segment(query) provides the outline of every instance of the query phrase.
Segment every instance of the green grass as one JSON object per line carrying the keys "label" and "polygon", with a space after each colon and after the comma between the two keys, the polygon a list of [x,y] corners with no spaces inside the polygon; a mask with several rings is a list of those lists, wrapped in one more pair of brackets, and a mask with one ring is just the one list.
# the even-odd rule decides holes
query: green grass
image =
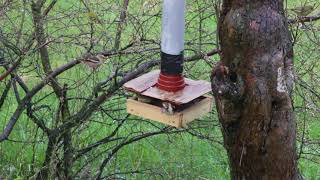
{"label": "green grass", "polygon": [[[120,151],[105,172],[117,172],[141,169],[147,170],[145,175],[133,174],[123,175],[129,179],[145,179],[146,175],[152,179],[230,179],[228,163],[226,153],[222,145],[197,138],[187,133],[168,135],[160,135],[146,139],[125,147]],[[9,141],[0,144],[0,175],[9,179],[25,177],[30,174],[31,170],[39,168],[44,159],[47,141],[41,130],[37,129],[28,117],[23,113],[9,139],[25,141],[22,143],[16,143]],[[90,92],[87,88],[109,75],[113,68],[111,63],[105,65],[88,79],[84,78],[91,73],[86,66],[81,65],[70,71],[61,75],[61,82],[68,82],[71,88],[81,84],[80,88],[73,89],[68,92],[70,97],[86,97]],[[74,145],[81,148],[106,136],[112,130],[109,125],[101,124],[113,122],[110,118],[95,113],[91,119],[97,120],[101,123],[90,122],[85,124],[83,128],[73,140]],[[88,31],[89,26],[77,27],[73,26],[80,22],[85,24],[89,21],[84,10],[71,17],[50,22],[47,26],[49,34],[53,37],[65,36],[63,41],[67,42],[73,39],[67,36],[73,35],[78,36],[83,31]],[[84,53],[84,49],[71,43],[66,46],[58,43],[48,49],[53,51],[50,55],[53,67],[57,67]],[[320,128],[319,115],[297,113],[297,122],[299,130],[298,137],[301,137],[302,118],[306,118],[308,122],[308,131],[307,138],[320,139]],[[319,55],[306,53],[312,45],[303,33],[300,40],[301,45],[295,47],[295,65],[301,67],[302,60],[309,58],[314,62]],[[208,80],[211,68],[205,61],[186,64],[188,71],[187,77],[198,78]],[[306,179],[320,179],[320,165],[302,158],[299,162],[300,170]],[[11,92],[0,112],[0,129],[2,129],[17,106],[13,92]],[[214,137],[218,141],[222,141],[221,134],[214,109],[213,113],[202,119],[210,127],[200,132]],[[146,132],[156,130],[151,126],[139,120],[133,120],[126,123],[117,136],[125,135],[133,130]],[[148,32],[145,38],[159,40],[160,24],[159,18],[147,22],[140,31]],[[100,154],[98,159],[90,164],[91,171],[95,173],[102,159],[107,156],[105,150],[114,144],[107,144],[87,155],[89,160],[92,155]],[[115,26],[107,27],[100,25],[95,25],[96,31],[95,36],[106,34],[101,40],[112,45],[112,40],[108,39],[108,35],[115,35]],[[60,1],[53,12],[52,17],[62,12],[76,10],[77,1]],[[92,7],[101,18],[110,22],[118,16],[118,11],[99,11],[99,6],[93,3]],[[199,36],[197,20],[188,25],[186,36],[187,41]],[[131,26],[126,26],[123,36],[122,46],[127,44],[132,38],[132,34],[136,34],[136,29]],[[41,113],[47,125],[53,127],[54,114],[43,109]],[[59,103],[53,94],[40,103],[56,108]],[[213,17],[204,22],[202,28],[208,31],[212,31],[217,27]],[[124,109],[124,96],[119,100],[115,99],[107,101],[104,107],[114,108],[114,102]],[[30,88],[40,80],[37,73],[31,71],[27,84]],[[46,87],[32,100],[35,102],[53,91],[51,87]],[[32,28],[31,14],[28,12],[25,25],[25,33],[29,33]],[[142,0],[130,6],[132,13],[140,14]],[[72,100],[71,110],[76,113],[83,100]],[[31,55],[25,62],[33,62],[33,68],[38,62],[38,55]],[[21,19],[20,15],[16,10],[9,13],[11,19]],[[301,106],[304,102],[300,97],[295,96],[295,106]],[[12,23],[6,22],[3,27],[9,33],[12,29]],[[124,110],[113,113],[122,119],[126,114]],[[87,158],[83,158],[75,163],[79,167],[86,162]],[[294,7],[299,1],[290,0],[288,3],[289,7]],[[216,35],[212,34],[207,40],[213,43]],[[304,76],[305,81],[312,83],[312,77]],[[122,57],[121,61],[130,61],[131,56]],[[197,45],[192,44],[186,47],[192,49],[197,49]],[[210,50],[211,46],[203,46],[202,51]],[[191,124],[195,127],[203,122],[197,121]],[[190,12],[188,18],[192,18],[197,14]],[[94,51],[101,51],[104,47],[98,46]],[[105,4],[116,3],[120,1],[109,1]],[[108,60],[114,62],[120,59],[113,58]],[[66,22],[70,24],[67,28],[63,28]],[[4,84],[0,83],[0,89],[4,89]],[[131,63],[126,68],[134,68]],[[186,51],[186,56],[193,53]],[[316,67],[319,72],[319,62]],[[311,149],[303,149],[307,151],[314,151]],[[34,140],[38,143],[29,143]],[[83,37],[83,42],[88,39]],[[151,59],[158,55],[152,55]],[[215,56],[214,61],[219,60]],[[24,95],[21,89],[21,95]],[[303,67],[300,72],[304,71]]]}

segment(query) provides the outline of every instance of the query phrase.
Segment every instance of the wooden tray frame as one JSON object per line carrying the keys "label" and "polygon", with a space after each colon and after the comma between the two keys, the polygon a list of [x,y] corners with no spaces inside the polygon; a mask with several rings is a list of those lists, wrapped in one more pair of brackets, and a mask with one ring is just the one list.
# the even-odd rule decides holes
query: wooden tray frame
{"label": "wooden tray frame", "polygon": [[169,113],[164,112],[162,108],[158,106],[142,102],[132,99],[127,99],[127,103],[126,104],[128,113],[134,115],[155,121],[179,128],[186,127],[188,123],[189,123],[196,119],[201,117],[206,114],[210,112],[212,109],[213,98],[210,96],[202,96],[200,101],[193,104],[187,108],[180,112],[176,112],[172,114],[167,114]]}

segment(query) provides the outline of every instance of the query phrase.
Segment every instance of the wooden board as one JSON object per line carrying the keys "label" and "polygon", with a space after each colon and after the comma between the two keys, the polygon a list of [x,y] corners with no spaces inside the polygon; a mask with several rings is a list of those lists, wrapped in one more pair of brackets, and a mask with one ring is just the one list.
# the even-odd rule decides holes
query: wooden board
{"label": "wooden board", "polygon": [[159,77],[160,70],[155,70],[143,75],[128,82],[124,84],[124,86],[127,90],[132,91],[137,93],[141,93],[149,88],[153,86],[157,83],[158,75]]}
{"label": "wooden board", "polygon": [[186,127],[186,125],[196,119],[200,118],[206,114],[212,111],[213,98],[210,96],[205,96],[206,98],[195,104],[189,108],[185,109],[183,112],[183,116],[182,127]]}
{"label": "wooden board", "polygon": [[160,71],[156,70],[143,75],[126,83],[124,86],[127,90],[146,96],[158,99],[164,101],[168,101],[172,103],[180,105],[180,104],[184,104],[188,103],[197,98],[211,91],[211,84],[208,82],[201,80],[196,81],[191,79],[185,78],[186,86],[183,90],[176,92],[169,92],[158,89],[155,85],[157,81]]}
{"label": "wooden board", "polygon": [[188,103],[197,98],[211,91],[211,84],[208,82],[201,80],[197,81],[185,78],[186,83],[186,87],[182,90],[177,92],[169,92],[161,90],[155,87],[151,87],[142,93],[142,95],[162,100],[163,101],[168,101],[179,105]]}
{"label": "wooden board", "polygon": [[134,115],[148,119],[163,123],[172,126],[179,128],[184,127],[189,123],[196,119],[201,117],[211,111],[212,107],[212,103],[213,101],[212,97],[206,96],[205,98],[189,107],[181,112],[177,112],[171,115],[166,113],[162,111],[162,108],[157,106],[141,102],[131,99],[127,99],[127,112]]}

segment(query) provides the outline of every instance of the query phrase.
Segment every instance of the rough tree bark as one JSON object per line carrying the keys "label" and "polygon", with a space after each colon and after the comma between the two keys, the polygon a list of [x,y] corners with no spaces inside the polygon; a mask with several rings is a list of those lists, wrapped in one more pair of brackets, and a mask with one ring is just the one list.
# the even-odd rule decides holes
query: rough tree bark
{"label": "rough tree bark", "polygon": [[291,39],[283,7],[283,1],[275,0],[224,0],[219,21],[219,36],[221,47],[221,60],[212,73],[212,86],[224,138],[224,145],[228,153],[232,179],[300,179],[297,164],[297,157],[295,149],[296,132],[291,96],[294,81],[293,70],[293,52]]}

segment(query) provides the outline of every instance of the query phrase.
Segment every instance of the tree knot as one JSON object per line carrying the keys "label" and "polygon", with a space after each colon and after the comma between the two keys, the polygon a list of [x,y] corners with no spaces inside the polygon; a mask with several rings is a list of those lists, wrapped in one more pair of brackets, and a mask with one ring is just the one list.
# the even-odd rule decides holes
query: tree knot
{"label": "tree knot", "polygon": [[212,91],[215,97],[221,97],[229,100],[238,102],[241,98],[243,94],[243,83],[242,79],[236,72],[232,71],[231,72],[227,66],[226,66],[221,62],[219,62],[213,69],[211,76],[211,79]]}

